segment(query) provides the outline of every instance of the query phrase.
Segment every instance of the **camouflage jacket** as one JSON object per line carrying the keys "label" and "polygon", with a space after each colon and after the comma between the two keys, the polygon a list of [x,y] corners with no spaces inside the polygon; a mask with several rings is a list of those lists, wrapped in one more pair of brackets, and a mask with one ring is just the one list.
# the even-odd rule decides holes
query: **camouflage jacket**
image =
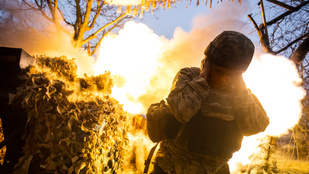
{"label": "camouflage jacket", "polygon": [[[191,68],[185,68],[180,70],[174,79],[170,93],[167,99],[167,102],[171,112],[178,121],[183,124],[187,123],[199,112],[205,113],[209,116],[214,117],[228,121],[236,120],[237,125],[240,132],[243,136],[249,136],[264,131],[269,123],[269,120],[261,104],[255,96],[249,90],[245,91],[240,94],[237,94],[232,90],[225,92],[216,91],[210,87],[205,79],[199,76],[201,68],[193,67]],[[172,140],[163,140],[161,144],[160,148],[156,156],[156,163],[164,170],[168,173],[186,174],[187,173],[214,173],[230,159],[215,158],[190,152],[187,147],[185,147],[176,143]],[[233,106],[228,108],[222,108],[221,110],[230,110],[233,112],[219,113],[211,112],[208,107],[203,104],[206,98],[214,94],[217,96],[222,97],[225,101],[225,98],[232,100]],[[213,106],[220,105],[220,103],[214,103]],[[215,109],[215,111],[219,111],[220,109]]]}

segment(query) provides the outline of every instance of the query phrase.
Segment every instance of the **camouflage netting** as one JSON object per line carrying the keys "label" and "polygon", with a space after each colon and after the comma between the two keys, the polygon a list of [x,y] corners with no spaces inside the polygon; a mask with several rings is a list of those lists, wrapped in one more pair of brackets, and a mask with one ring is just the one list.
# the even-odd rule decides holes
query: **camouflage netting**
{"label": "camouflage netting", "polygon": [[28,112],[27,119],[26,132],[24,136],[26,143],[23,149],[24,155],[16,166],[15,173],[116,173],[122,169],[122,166],[127,154],[128,139],[127,134],[129,127],[126,114],[121,105],[114,99],[108,96],[111,92],[112,82],[109,73],[94,77],[77,78],[76,73],[77,68],[74,60],[69,60],[65,57],[50,58],[45,56],[36,57],[37,61],[36,67],[30,67],[29,72],[26,76],[26,81],[21,87],[17,89],[17,95],[13,104],[21,105]]}
{"label": "camouflage netting", "polygon": [[[0,149],[0,165],[3,165],[5,155],[6,151],[6,147],[4,147]],[[0,142],[4,141],[4,138],[2,126],[2,121],[0,118]]]}

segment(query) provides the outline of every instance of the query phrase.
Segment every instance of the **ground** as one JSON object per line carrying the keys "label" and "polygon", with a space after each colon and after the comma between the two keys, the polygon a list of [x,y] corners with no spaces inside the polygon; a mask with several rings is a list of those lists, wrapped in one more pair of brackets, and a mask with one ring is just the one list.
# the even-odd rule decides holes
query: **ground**
{"label": "ground", "polygon": [[[280,158],[281,159],[277,161],[278,172],[276,173],[283,174],[309,174],[309,161],[293,160],[286,159]],[[1,149],[0,150],[0,164],[2,164],[4,159],[5,151],[6,150],[5,147]],[[2,131],[2,127],[1,120],[0,118],[0,141],[1,143],[4,139]]]}

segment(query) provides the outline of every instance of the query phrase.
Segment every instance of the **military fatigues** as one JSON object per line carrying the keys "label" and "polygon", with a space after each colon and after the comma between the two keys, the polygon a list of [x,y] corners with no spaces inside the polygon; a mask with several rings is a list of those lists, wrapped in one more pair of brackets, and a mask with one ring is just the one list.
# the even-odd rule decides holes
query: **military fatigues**
{"label": "military fatigues", "polygon": [[227,162],[232,156],[234,152],[240,149],[241,143],[243,136],[253,135],[264,130],[270,122],[263,108],[258,100],[249,90],[236,94],[232,89],[225,92],[215,90],[210,87],[205,79],[199,76],[201,69],[193,67],[194,68],[185,68],[179,71],[174,80],[172,88],[167,100],[171,112],[178,121],[182,124],[176,137],[172,139],[166,139],[162,141],[154,162],[167,173],[172,174],[203,174],[222,173],[226,174],[229,173]]}

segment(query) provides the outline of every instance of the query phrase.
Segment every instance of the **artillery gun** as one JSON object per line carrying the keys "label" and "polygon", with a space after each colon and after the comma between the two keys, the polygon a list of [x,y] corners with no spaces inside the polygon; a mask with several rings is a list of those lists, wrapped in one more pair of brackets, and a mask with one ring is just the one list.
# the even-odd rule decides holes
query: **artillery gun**
{"label": "artillery gun", "polygon": [[20,77],[24,72],[26,67],[35,63],[35,59],[22,49],[16,48],[0,47],[0,118],[1,118],[4,137],[4,141],[0,142],[0,149],[6,145],[6,152],[4,162],[0,167],[0,173],[12,173],[15,165],[18,163],[19,158],[23,156],[22,153],[22,149],[25,142],[22,138],[25,132],[26,118],[27,113],[19,106],[14,106],[10,105],[10,103],[16,94],[16,88],[25,82]]}

